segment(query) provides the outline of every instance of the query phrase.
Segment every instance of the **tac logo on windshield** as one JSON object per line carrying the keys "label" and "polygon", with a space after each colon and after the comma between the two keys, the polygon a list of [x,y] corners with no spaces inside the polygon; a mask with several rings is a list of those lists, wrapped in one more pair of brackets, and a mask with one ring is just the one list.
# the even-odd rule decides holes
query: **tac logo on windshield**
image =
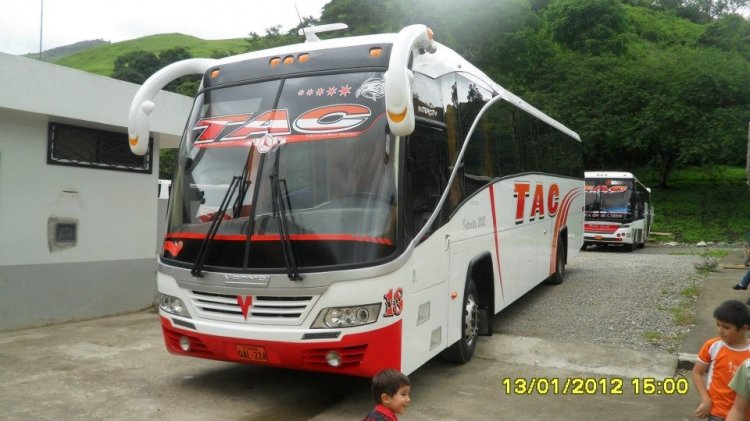
{"label": "tac logo on windshield", "polygon": [[585,185],[584,189],[586,193],[599,193],[597,192],[606,193],[620,193],[624,192],[628,190],[628,185],[609,185],[611,186],[603,185]]}
{"label": "tac logo on windshield", "polygon": [[[292,127],[297,133],[310,134],[321,134],[347,132],[361,125],[371,118],[372,112],[368,107],[357,104],[335,104],[311,109],[302,113],[291,123],[288,109],[278,109],[265,111],[256,116],[252,113],[221,116],[200,119],[193,128],[194,138],[194,145],[208,144],[218,142],[243,141],[254,137],[267,136],[275,137],[292,134]],[[260,146],[274,148],[278,143],[267,144],[269,139],[262,142],[253,142],[262,153]]]}

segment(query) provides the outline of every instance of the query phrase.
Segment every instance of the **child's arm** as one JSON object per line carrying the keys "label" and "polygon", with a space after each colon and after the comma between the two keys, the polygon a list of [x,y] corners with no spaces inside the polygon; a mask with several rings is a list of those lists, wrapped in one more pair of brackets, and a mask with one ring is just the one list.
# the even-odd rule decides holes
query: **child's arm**
{"label": "child's arm", "polygon": [[750,365],[749,367],[747,359],[743,364],[740,365],[729,384],[729,387],[736,392],[735,400],[726,420],[729,421],[744,421],[749,407],[750,407]]}
{"label": "child's arm", "polygon": [[712,403],[706,387],[705,376],[708,370],[708,365],[700,361],[697,361],[694,366],[692,372],[692,378],[694,385],[700,396],[701,402],[693,414],[700,418],[707,418],[710,414]]}
{"label": "child's arm", "polygon": [[731,409],[727,416],[726,421],[745,421],[745,416],[750,406],[750,400],[741,396],[740,394],[737,394],[735,400]]}

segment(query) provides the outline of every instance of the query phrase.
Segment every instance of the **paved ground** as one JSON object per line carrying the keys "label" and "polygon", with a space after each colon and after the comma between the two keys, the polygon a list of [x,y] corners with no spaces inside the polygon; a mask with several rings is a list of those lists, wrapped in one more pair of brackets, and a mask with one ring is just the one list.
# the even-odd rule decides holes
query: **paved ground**
{"label": "paved ground", "polygon": [[[164,349],[157,314],[146,311],[122,316],[10,332],[0,333],[0,418],[6,420],[77,419],[253,420],[359,420],[369,409],[369,380],[264,368],[171,356]],[[603,346],[588,346],[530,338],[497,335],[481,340],[476,357],[463,367],[432,361],[409,376],[413,383],[412,405],[402,420],[487,420],[510,419],[539,420],[632,420],[637,419],[690,420],[699,400],[691,384],[688,394],[668,393],[674,387],[684,386],[687,379],[678,376],[650,395],[634,393],[644,388],[644,379],[672,379],[679,357]],[[727,298],[745,299],[750,293],[729,289],[741,276],[742,270],[722,269],[710,275],[697,302],[697,322],[681,348],[680,360],[688,363],[703,342],[714,334],[713,307]],[[536,380],[532,392],[519,394],[518,379]],[[742,263],[739,249],[724,259],[724,263]]]}

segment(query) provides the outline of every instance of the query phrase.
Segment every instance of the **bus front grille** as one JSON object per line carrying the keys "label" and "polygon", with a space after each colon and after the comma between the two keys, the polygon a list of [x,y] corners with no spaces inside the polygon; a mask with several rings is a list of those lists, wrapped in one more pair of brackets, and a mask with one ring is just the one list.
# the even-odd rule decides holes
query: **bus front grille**
{"label": "bus front grille", "polygon": [[249,324],[268,324],[299,325],[309,312],[317,298],[316,296],[279,296],[257,295],[236,295],[220,294],[202,291],[190,290],[190,299],[193,307],[197,309],[201,317],[208,319]]}

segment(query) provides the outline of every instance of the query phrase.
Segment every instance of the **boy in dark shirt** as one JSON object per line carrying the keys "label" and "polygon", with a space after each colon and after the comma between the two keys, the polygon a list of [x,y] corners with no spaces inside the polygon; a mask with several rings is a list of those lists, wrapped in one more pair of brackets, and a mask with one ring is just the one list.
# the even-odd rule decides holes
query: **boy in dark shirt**
{"label": "boy in dark shirt", "polygon": [[381,371],[374,376],[372,382],[371,393],[376,406],[362,421],[398,421],[397,414],[403,414],[410,403],[410,382],[407,376],[396,370],[392,369],[386,369]]}

